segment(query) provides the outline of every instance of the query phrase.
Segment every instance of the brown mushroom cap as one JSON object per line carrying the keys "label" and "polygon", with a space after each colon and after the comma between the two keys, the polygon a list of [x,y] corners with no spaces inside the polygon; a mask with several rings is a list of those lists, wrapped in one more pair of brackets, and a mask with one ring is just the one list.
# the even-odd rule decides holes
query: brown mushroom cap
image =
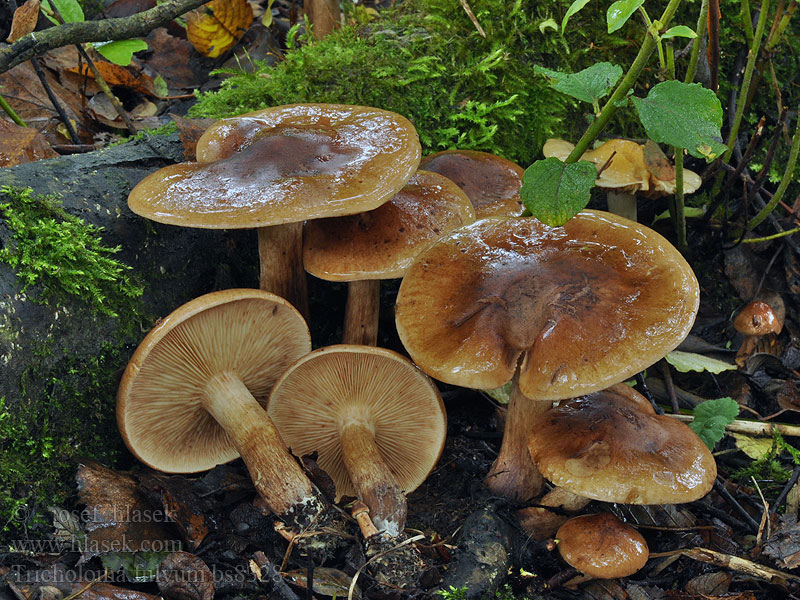
{"label": "brown mushroom cap", "polygon": [[453,181],[466,193],[473,205],[478,218],[493,216],[521,216],[525,209],[520,197],[520,191],[524,169],[512,161],[489,153],[471,150],[445,150],[425,157],[420,164],[420,168],[438,173]]}
{"label": "brown mushroom cap", "polygon": [[273,294],[253,289],[231,289],[204,295],[182,306],[159,322],[137,348],[122,378],[117,397],[117,419],[122,436],[133,454],[147,465],[166,472],[187,473],[205,470],[238,457],[239,453],[224,430],[203,406],[204,389],[216,373],[235,373],[262,405],[280,374],[293,362],[311,350],[311,340],[305,321],[289,303]]}
{"label": "brown mushroom cap", "polygon": [[734,326],[737,331],[748,336],[756,336],[765,335],[769,333],[780,333],[783,327],[779,318],[768,303],[761,301],[754,301],[747,304],[737,315],[734,320]]}
{"label": "brown mushroom cap", "polygon": [[[642,192],[645,197],[655,197],[674,194],[676,187],[674,170],[666,157],[656,144],[643,146],[631,140],[614,138],[603,143],[595,149],[584,152],[580,159],[594,163],[598,170],[605,167],[596,180],[596,186],[630,193]],[[543,156],[548,157],[556,157],[563,161],[567,158],[574,148],[573,144],[561,139],[548,139],[543,148]],[[684,193],[692,193],[698,189],[702,183],[701,177],[692,171],[684,168]]]}
{"label": "brown mushroom cap", "polygon": [[197,142],[197,162],[168,166],[144,178],[131,192],[128,202],[133,212],[158,222],[200,228],[247,228],[290,223],[316,218],[356,213],[374,209],[394,195],[415,171],[420,159],[420,146],[414,126],[404,117],[391,112],[369,107],[329,104],[304,104],[275,107],[220,121],[210,127]]}
{"label": "brown mushroom cap", "polygon": [[528,444],[532,459],[546,478],[573,493],[597,500],[636,504],[660,504],[688,502],[699,499],[711,489],[716,475],[716,464],[709,450],[693,431],[684,424],[649,410],[641,411],[647,401],[634,401],[610,389],[562,402],[539,417],[529,433]]}
{"label": "brown mushroom cap", "polygon": [[356,490],[346,469],[341,446],[341,430],[352,424],[366,425],[372,432],[379,452],[401,489],[406,492],[416,489],[433,469],[442,451],[446,432],[446,416],[437,387],[406,358],[390,350],[356,345],[337,345],[316,350],[300,359],[280,377],[269,399],[268,412],[288,446],[299,456],[316,451],[320,467],[329,474],[335,483],[337,499],[345,495],[356,495]]}
{"label": "brown mushroom cap", "polygon": [[699,304],[699,287],[691,269],[678,251],[656,232],[626,219],[598,211],[584,211],[560,227],[549,227],[532,218],[496,218],[482,220],[451,233],[418,256],[407,272],[399,290],[396,307],[397,332],[412,358],[427,374],[451,384],[484,389],[497,388],[509,381],[520,364],[519,388],[526,397],[540,399],[562,399],[602,389],[620,381],[655,362],[677,346],[690,330]]}
{"label": "brown mushroom cap", "polygon": [[459,187],[442,175],[426,171],[418,171],[392,199],[374,210],[356,215],[309,221],[306,225],[304,235],[304,264],[308,272],[322,279],[337,281],[398,278],[402,276],[417,254],[437,239],[456,228],[475,221],[475,213],[469,199]]}
{"label": "brown mushroom cap", "polygon": [[557,531],[558,549],[565,562],[588,576],[604,579],[611,579],[628,576],[643,568],[649,558],[649,549],[646,542],[639,532],[609,513],[577,516],[565,522]]}

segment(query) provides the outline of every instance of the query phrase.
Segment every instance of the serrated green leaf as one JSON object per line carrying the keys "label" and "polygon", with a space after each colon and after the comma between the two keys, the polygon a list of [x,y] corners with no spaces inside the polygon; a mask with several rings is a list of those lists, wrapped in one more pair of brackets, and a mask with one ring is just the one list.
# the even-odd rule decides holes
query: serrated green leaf
{"label": "serrated green leaf", "polygon": [[[84,22],[85,18],[83,11],[77,0],[52,0],[54,5],[58,10],[65,23]],[[59,25],[60,23],[56,17],[49,0],[42,0],[42,13],[54,24]]]}
{"label": "serrated green leaf", "polygon": [[543,75],[548,81],[551,87],[561,92],[588,103],[594,103],[609,93],[622,75],[623,71],[621,67],[607,62],[601,62],[593,65],[577,73],[565,73],[534,65],[534,72]]}
{"label": "serrated green leaf", "polygon": [[113,63],[122,66],[128,66],[131,62],[133,53],[148,49],[148,44],[143,40],[131,39],[129,40],[117,40],[113,41],[96,43],[92,44],[97,51],[108,60]]}
{"label": "serrated green leaf", "polygon": [[632,97],[632,101],[649,138],[656,142],[687,149],[690,154],[697,158],[712,159],[724,152],[726,147],[721,141],[722,109],[720,102],[715,93],[699,84],[689,84],[672,80],[660,83],[653,87],[645,98]]}
{"label": "serrated green leaf", "polygon": [[680,372],[687,372],[692,371],[701,372],[705,371],[716,374],[728,370],[736,370],[737,366],[733,364],[699,354],[680,351],[672,351],[665,356],[666,361]]}
{"label": "serrated green leaf", "polygon": [[536,161],[525,171],[520,192],[523,203],[533,216],[549,226],[561,226],[586,206],[590,199],[590,193],[597,176],[596,166],[586,160],[567,164],[556,158],[552,158]]}
{"label": "serrated green leaf", "polygon": [[690,422],[689,426],[711,450],[721,440],[725,433],[725,427],[737,418],[739,410],[739,406],[733,399],[727,397],[703,402],[694,408],[694,421]]}
{"label": "serrated green leaf", "polygon": [[644,4],[644,0],[617,0],[608,8],[607,15],[607,21],[608,33],[612,33],[621,28],[638,8]]}
{"label": "serrated green leaf", "polygon": [[677,37],[694,38],[698,37],[695,31],[688,27],[683,25],[679,25],[671,28],[664,32],[660,37],[663,39],[667,39]]}
{"label": "serrated green leaf", "polygon": [[[684,216],[687,218],[699,218],[705,215],[705,207],[684,207]],[[651,225],[661,220],[669,218],[670,216],[669,210],[667,210],[655,216],[651,224]]]}
{"label": "serrated green leaf", "polygon": [[566,26],[569,19],[575,14],[588,4],[589,0],[575,0],[568,9],[562,21],[561,30],[562,36]]}

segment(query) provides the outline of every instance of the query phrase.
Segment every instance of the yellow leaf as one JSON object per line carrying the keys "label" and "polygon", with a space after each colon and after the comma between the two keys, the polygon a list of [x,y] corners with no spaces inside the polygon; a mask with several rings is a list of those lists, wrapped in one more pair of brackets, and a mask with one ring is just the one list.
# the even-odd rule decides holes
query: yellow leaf
{"label": "yellow leaf", "polygon": [[202,7],[187,14],[186,19],[186,25],[187,37],[197,51],[207,57],[214,58],[219,56],[231,48],[246,32],[253,20],[253,11],[247,0],[213,0]]}
{"label": "yellow leaf", "polygon": [[768,437],[760,438],[755,438],[742,434],[732,433],[738,447],[749,457],[755,460],[763,459],[768,454],[772,447],[773,443],[772,439]]}

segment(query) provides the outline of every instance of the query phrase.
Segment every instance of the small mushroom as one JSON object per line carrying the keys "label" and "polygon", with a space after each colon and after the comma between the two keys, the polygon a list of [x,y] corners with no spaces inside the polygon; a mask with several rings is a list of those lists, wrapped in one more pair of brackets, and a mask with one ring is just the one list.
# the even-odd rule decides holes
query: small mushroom
{"label": "small mushroom", "polygon": [[[674,194],[676,187],[674,168],[657,144],[649,140],[645,145],[623,139],[611,139],[594,149],[585,152],[580,159],[594,163],[598,170],[597,186],[608,189],[607,199],[609,212],[637,221],[636,194],[640,193],[643,197],[652,198]],[[564,161],[574,149],[574,144],[558,139],[550,139],[544,144],[543,153],[545,157],[556,157]],[[684,193],[692,193],[700,187],[702,181],[698,175],[692,171],[684,169]]]}
{"label": "small mushroom", "polygon": [[307,325],[299,313],[285,300],[267,292],[253,289],[231,289],[204,295],[182,306],[160,321],[138,346],[123,375],[117,395],[117,422],[124,441],[135,456],[153,468],[172,473],[191,473],[208,469],[242,455],[256,489],[277,516],[292,526],[306,526],[325,509],[325,501],[289,452],[263,407],[272,385],[290,364],[311,350],[311,342]]}
{"label": "small mushroom", "polygon": [[360,345],[337,345],[316,350],[300,359],[285,372],[275,385],[268,403],[268,412],[283,438],[297,455],[318,452],[318,464],[332,479],[336,488],[337,501],[344,496],[356,496],[369,507],[369,514],[377,528],[390,538],[402,534],[406,517],[405,494],[417,488],[432,470],[442,452],[446,431],[445,411],[437,387],[406,358],[390,350]]}
{"label": "small mushroom", "polygon": [[416,255],[442,236],[463,225],[474,222],[475,214],[470,201],[461,189],[444,176],[426,171],[418,171],[403,188],[390,200],[374,210],[356,215],[313,220],[306,224],[304,235],[304,262],[306,271],[321,279],[348,282],[348,291],[343,340],[345,344],[377,345],[379,310],[380,280],[402,277]]}
{"label": "small mushroom", "polygon": [[133,212],[161,223],[200,228],[258,228],[261,270],[260,287],[287,299],[303,313],[307,315],[307,293],[302,261],[302,226],[304,220],[358,213],[376,208],[396,194],[415,171],[420,159],[420,146],[414,126],[402,116],[376,108],[331,104],[301,104],[275,107],[219,121],[206,130],[197,143],[197,161],[168,166],[145,177],[130,193],[128,203]]}
{"label": "small mushroom", "polygon": [[549,227],[532,218],[489,218],[461,228],[437,242],[417,257],[401,283],[396,305],[397,330],[406,350],[423,371],[445,383],[489,390],[513,381],[502,447],[486,482],[495,493],[521,501],[537,495],[542,481],[528,454],[527,440],[534,417],[552,407],[552,401],[603,389],[649,366],[676,347],[689,332],[699,304],[699,288],[693,272],[677,250],[655,231],[608,213],[586,210],[561,227]]}
{"label": "small mushroom", "polygon": [[[749,303],[737,314],[733,322],[734,328],[740,333],[746,336],[737,353],[736,361],[740,366],[744,366],[746,360],[756,349],[759,340],[765,336],[778,335],[782,330],[783,320],[782,315],[777,314],[769,303],[761,300],[757,300]],[[783,302],[778,299],[782,308]]]}
{"label": "small mushroom", "polygon": [[611,388],[562,402],[556,407],[539,416],[531,428],[528,443],[531,457],[545,478],[575,494],[596,500],[634,504],[670,504],[694,501],[704,496],[712,488],[716,475],[716,464],[709,450],[693,431],[684,424],[662,415],[656,415],[651,405],[638,393],[622,384]]}
{"label": "small mushroom", "polygon": [[592,578],[611,579],[632,575],[644,567],[649,557],[649,548],[642,535],[636,530],[608,512],[574,517],[565,522],[556,532],[556,542],[562,558],[571,566]]}
{"label": "small mushroom", "polygon": [[419,168],[439,173],[456,183],[466,193],[474,207],[478,219],[492,216],[521,216],[525,209],[520,196],[520,191],[524,169],[512,161],[493,154],[471,150],[446,150],[424,157]]}

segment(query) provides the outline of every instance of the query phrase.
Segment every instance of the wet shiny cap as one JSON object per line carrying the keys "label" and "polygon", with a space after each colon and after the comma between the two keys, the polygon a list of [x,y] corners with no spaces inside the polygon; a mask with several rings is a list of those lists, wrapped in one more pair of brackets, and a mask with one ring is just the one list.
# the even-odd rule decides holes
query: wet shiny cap
{"label": "wet shiny cap", "polygon": [[197,142],[197,162],[167,166],[144,178],[131,192],[127,201],[133,212],[157,222],[200,228],[246,228],[282,224],[329,216],[352,214],[374,209],[397,193],[416,170],[420,159],[420,146],[414,125],[400,115],[371,107],[325,104],[304,104],[275,107],[219,121],[210,127]]}
{"label": "wet shiny cap", "polygon": [[288,446],[298,457],[317,451],[319,465],[335,482],[337,499],[358,494],[344,463],[340,432],[347,425],[360,423],[372,431],[378,451],[402,490],[407,493],[417,488],[433,469],[443,449],[446,432],[446,413],[439,393],[434,383],[405,357],[390,350],[368,346],[343,344],[318,349],[301,358],[283,374],[275,385],[268,403],[268,413]]}
{"label": "wet shiny cap", "polygon": [[446,383],[489,390],[509,382],[520,364],[519,388],[528,398],[557,400],[593,392],[617,383],[649,366],[677,346],[689,332],[698,308],[699,286],[690,267],[676,249],[660,235],[646,227],[609,213],[585,210],[561,227],[549,227],[532,218],[489,218],[458,229],[419,255],[406,273],[397,296],[396,315],[398,334],[412,358],[426,373]]}
{"label": "wet shiny cap", "polygon": [[374,210],[355,215],[308,221],[304,233],[304,266],[309,273],[326,280],[343,281],[397,278],[402,277],[416,255],[442,236],[463,225],[474,222],[475,215],[471,202],[460,188],[444,176],[426,171],[417,171],[403,188],[390,200]]}
{"label": "wet shiny cap", "polygon": [[645,540],[639,532],[609,513],[577,516],[565,522],[557,531],[558,549],[565,562],[588,576],[603,579],[612,579],[631,575],[645,566],[649,556],[649,549]]}
{"label": "wet shiny cap", "polygon": [[425,157],[420,164],[420,168],[438,173],[453,181],[466,193],[473,205],[478,218],[493,216],[521,216],[525,209],[520,197],[520,191],[524,169],[512,161],[489,153],[471,150],[446,150]]}
{"label": "wet shiny cap", "polygon": [[147,465],[166,472],[187,473],[205,470],[238,457],[239,453],[224,430],[203,406],[202,398],[207,384],[216,373],[234,372],[263,406],[274,383],[285,369],[311,349],[310,335],[304,319],[287,301],[273,294],[255,289],[230,289],[203,295],[183,305],[158,322],[137,348],[124,373],[118,390],[116,415],[122,437],[133,454]]}
{"label": "wet shiny cap", "polygon": [[655,414],[645,399],[630,399],[634,391],[620,393],[619,386],[563,402],[539,417],[528,438],[528,446],[533,461],[547,479],[575,494],[602,501],[635,504],[667,504],[689,502],[701,498],[712,488],[716,473],[716,463],[708,448],[688,426],[666,416]]}
{"label": "wet shiny cap", "polygon": [[762,301],[753,301],[746,305],[737,315],[734,320],[734,326],[737,331],[743,334],[754,336],[765,335],[769,333],[779,333],[782,329],[782,323],[769,304]]}

